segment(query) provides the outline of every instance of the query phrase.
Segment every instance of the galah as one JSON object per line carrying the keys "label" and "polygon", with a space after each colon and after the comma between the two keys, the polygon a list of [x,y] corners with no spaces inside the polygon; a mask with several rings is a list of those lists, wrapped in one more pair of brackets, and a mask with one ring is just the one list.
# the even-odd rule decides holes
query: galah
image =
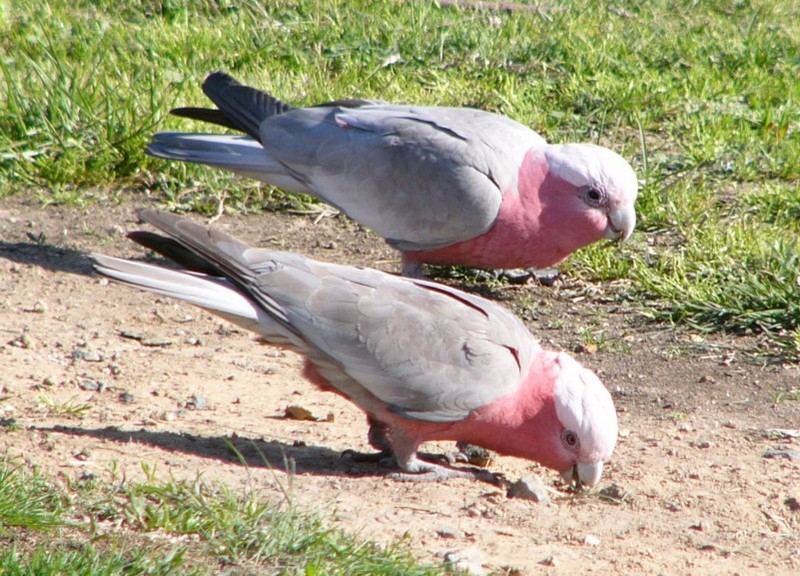
{"label": "galah", "polygon": [[247,134],[231,135],[165,132],[156,134],[146,150],[153,157],[210,165],[259,180],[294,193],[310,194],[328,203],[377,233],[402,253],[404,275],[421,276],[421,264],[460,265],[483,268],[544,268],[557,264],[578,249],[601,239],[624,240],[632,234],[636,219],[634,204],[638,189],[637,177],[629,164],[613,150],[591,144],[549,144],[535,131],[509,118],[476,109],[395,105],[369,100],[345,100],[297,109],[260,90],[242,85],[228,75],[217,71],[206,78],[202,89],[218,109],[177,108],[173,114],[218,124]]}
{"label": "galah", "polygon": [[263,341],[292,349],[305,357],[304,375],[322,389],[343,395],[383,427],[403,479],[438,479],[473,476],[476,472],[427,462],[416,455],[421,443],[434,440],[466,441],[503,454],[529,459],[561,472],[566,479],[590,486],[597,483],[617,441],[617,417],[611,396],[595,374],[564,353],[543,350],[521,321],[503,308],[483,298],[429,281],[405,278],[374,270],[320,262],[295,254],[252,247],[220,231],[161,211],[141,210],[138,216],[168,236],[143,231],[129,233],[130,238],[179,262],[183,271],[93,254],[95,270],[112,280],[194,304],[258,334]]}

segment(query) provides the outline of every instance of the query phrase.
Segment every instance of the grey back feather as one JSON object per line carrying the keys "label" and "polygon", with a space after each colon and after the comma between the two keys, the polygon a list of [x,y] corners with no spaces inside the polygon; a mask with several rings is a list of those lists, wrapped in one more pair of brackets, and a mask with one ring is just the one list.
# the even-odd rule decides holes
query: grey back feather
{"label": "grey back feather", "polygon": [[[234,284],[285,328],[298,337],[300,351],[316,364],[331,382],[364,408],[374,397],[406,417],[427,421],[453,421],[463,419],[472,411],[516,390],[540,347],[519,319],[488,300],[431,282],[404,279],[373,270],[317,262],[295,254],[252,248],[225,234],[162,212],[140,211],[140,216],[213,264]],[[285,342],[284,332],[279,333],[280,342]]]}

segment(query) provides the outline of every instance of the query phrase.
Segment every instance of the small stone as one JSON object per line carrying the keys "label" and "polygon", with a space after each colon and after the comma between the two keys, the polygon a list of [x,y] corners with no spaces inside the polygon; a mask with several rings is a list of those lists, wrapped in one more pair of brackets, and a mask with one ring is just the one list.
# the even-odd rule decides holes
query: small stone
{"label": "small stone", "polygon": [[316,421],[317,419],[312,415],[311,411],[305,408],[300,406],[292,405],[285,408],[284,414],[286,418],[294,420],[309,421]]}
{"label": "small stone", "polygon": [[80,348],[76,348],[72,354],[73,359],[80,360],[87,362],[99,362],[103,359],[101,355],[95,351],[91,349]]}
{"label": "small stone", "polygon": [[56,385],[56,379],[51,376],[46,376],[42,381],[42,385],[47,387],[51,387]]}
{"label": "small stone", "polygon": [[554,556],[549,556],[539,561],[540,566],[541,565],[542,565],[550,567],[555,567],[558,565]]}
{"label": "small stone", "polygon": [[91,455],[90,452],[86,449],[82,449],[81,451],[73,455],[73,457],[77,460],[81,461],[85,461],[89,459]]}
{"label": "small stone", "polygon": [[598,346],[593,343],[581,343],[577,345],[575,351],[578,353],[588,354],[591,355],[595,354],[598,350]]}
{"label": "small stone", "polygon": [[35,346],[33,341],[25,331],[22,334],[8,342],[9,345],[20,348],[25,349],[34,349]]}
{"label": "small stone", "polygon": [[624,502],[632,499],[632,495],[620,486],[617,484],[612,484],[599,491],[600,496],[609,500],[616,502]]}
{"label": "small stone", "polygon": [[715,382],[715,378],[713,376],[709,375],[704,375],[700,377],[699,382],[700,383],[713,383]]}
{"label": "small stone", "polygon": [[587,534],[584,539],[584,543],[589,546],[598,546],[601,544],[601,540],[598,537],[591,534]]}
{"label": "small stone", "polygon": [[100,380],[84,379],[79,386],[82,390],[86,391],[101,392],[106,389],[106,383]]}
{"label": "small stone", "polygon": [[467,462],[472,465],[485,468],[492,462],[493,457],[491,452],[484,448],[461,441],[460,441],[455,445],[461,454],[465,457]]}
{"label": "small stone", "polygon": [[187,403],[187,408],[193,408],[197,410],[205,410],[209,408],[209,404],[207,400],[202,396],[194,394]]}
{"label": "small stone", "polygon": [[800,511],[800,502],[797,498],[793,497],[787,497],[784,502],[789,509],[793,512],[797,512]]}
{"label": "small stone", "polygon": [[127,391],[125,391],[118,396],[119,401],[125,404],[131,404],[135,402],[135,399],[133,394]]}
{"label": "small stone", "polygon": [[534,474],[530,474],[525,476],[510,486],[507,492],[507,498],[519,498],[533,501],[545,504],[550,501],[545,484],[540,477]]}
{"label": "small stone", "polygon": [[444,556],[444,560],[455,568],[466,572],[473,575],[480,576],[486,574],[486,570],[484,569],[481,554],[475,549],[470,548],[464,550],[447,552]]}
{"label": "small stone", "polygon": [[40,300],[37,300],[34,304],[32,310],[32,312],[37,313],[46,313],[48,308],[46,303]]}
{"label": "small stone", "polygon": [[83,470],[85,471],[82,471],[78,479],[79,481],[84,482],[91,482],[96,480],[98,476],[94,473],[89,471]]}
{"label": "small stone", "polygon": [[800,461],[800,451],[788,449],[784,449],[780,450],[768,450],[764,452],[763,457],[773,459],[779,459],[783,458],[788,459],[794,461]]}
{"label": "small stone", "polygon": [[794,429],[767,429],[765,432],[766,436],[770,438],[779,439],[800,438],[800,430]]}
{"label": "small stone", "polygon": [[455,539],[459,537],[459,532],[451,527],[445,527],[435,530],[438,537],[445,539]]}

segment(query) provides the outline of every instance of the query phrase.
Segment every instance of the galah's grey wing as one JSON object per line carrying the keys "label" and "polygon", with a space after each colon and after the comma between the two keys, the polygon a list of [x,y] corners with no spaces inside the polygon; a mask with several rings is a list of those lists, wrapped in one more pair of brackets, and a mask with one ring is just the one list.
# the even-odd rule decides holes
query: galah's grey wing
{"label": "galah's grey wing", "polygon": [[[339,364],[347,376],[395,411],[411,418],[427,421],[454,421],[466,418],[470,412],[516,390],[527,373],[536,343],[522,324],[499,307],[434,284],[418,284],[381,273],[313,262],[309,267],[320,284],[298,281],[296,269],[260,276],[249,289],[267,294],[280,305],[289,322],[305,340]],[[334,374],[326,374],[333,384],[342,387],[349,385]],[[304,293],[301,286],[315,286]]]}
{"label": "galah's grey wing", "polygon": [[472,238],[488,231],[497,217],[504,191],[516,189],[516,178],[524,153],[521,148],[530,148],[530,139],[518,147],[509,144],[521,129],[530,136],[533,132],[506,119],[467,109],[440,109],[371,105],[353,109],[323,108],[296,109],[261,123],[261,140],[268,156],[279,164],[301,184],[297,191],[308,191],[340,209],[352,218],[377,232],[392,245],[401,250],[419,250],[436,248]]}
{"label": "galah's grey wing", "polygon": [[264,151],[254,142],[231,136],[166,133],[157,134],[147,151],[162,158],[210,164],[273,184],[292,192],[314,194],[385,237],[393,246],[405,251],[431,249],[467,240],[488,231],[494,222],[505,192],[516,193],[518,172],[526,153],[532,148],[545,145],[545,140],[528,128],[508,118],[472,109],[396,106],[359,100],[295,109],[265,93],[240,84],[225,74],[211,74],[203,88],[227,119],[211,118],[211,122],[236,126],[259,141]]}
{"label": "galah's grey wing", "polygon": [[510,313],[485,299],[433,283],[399,278],[378,271],[316,262],[294,254],[251,248],[223,233],[165,213],[142,210],[141,217],[174,238],[180,244],[211,262],[226,278],[283,328],[276,332],[283,342],[289,332],[296,344],[321,370],[331,382],[363,406],[370,401],[359,402],[359,396],[371,395],[407,417],[427,421],[453,421],[465,418],[470,412],[514,391],[527,371],[534,353],[540,348],[523,324]]}

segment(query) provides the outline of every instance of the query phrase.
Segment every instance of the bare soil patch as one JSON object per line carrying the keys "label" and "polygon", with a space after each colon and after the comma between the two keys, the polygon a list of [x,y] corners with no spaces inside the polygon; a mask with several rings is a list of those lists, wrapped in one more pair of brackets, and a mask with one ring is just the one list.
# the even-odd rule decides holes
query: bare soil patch
{"label": "bare soil patch", "polygon": [[[299,376],[300,360],[293,354],[259,345],[247,334],[201,310],[107,283],[92,275],[85,255],[92,251],[140,259],[143,254],[123,233],[139,228],[130,205],[85,208],[42,207],[22,194],[0,204],[0,453],[69,480],[92,474],[104,478],[142,479],[144,463],[161,477],[194,478],[251,486],[277,501],[286,489],[295,505],[320,512],[336,525],[382,543],[408,536],[412,552],[427,561],[452,551],[468,551],[493,572],[517,568],[520,574],[800,574],[800,513],[790,504],[800,497],[800,461],[763,456],[769,450],[800,450],[800,439],[778,437],[767,429],[800,429],[800,400],[785,397],[800,386],[798,366],[766,363],[749,352],[754,342],[731,336],[710,337],[645,323],[635,304],[620,304],[601,285],[585,286],[568,279],[552,288],[537,285],[477,287],[519,313],[547,347],[570,349],[582,363],[598,371],[616,399],[623,434],[600,487],[616,486],[618,500],[567,494],[557,488],[556,474],[519,459],[496,457],[489,467],[513,480],[534,471],[554,486],[553,502],[545,505],[505,497],[504,491],[480,482],[400,483],[386,478],[387,469],[341,457],[343,449],[368,450],[365,419],[359,411],[336,395],[320,392]],[[255,216],[225,216],[215,224],[253,244],[278,246],[324,260],[398,270],[398,258],[377,236],[342,218],[266,214]],[[302,406],[318,421],[285,419],[287,406]],[[586,345],[586,333],[600,342],[599,350]],[[453,449],[444,444],[425,447],[432,452]],[[245,457],[244,465],[231,446]]]}

